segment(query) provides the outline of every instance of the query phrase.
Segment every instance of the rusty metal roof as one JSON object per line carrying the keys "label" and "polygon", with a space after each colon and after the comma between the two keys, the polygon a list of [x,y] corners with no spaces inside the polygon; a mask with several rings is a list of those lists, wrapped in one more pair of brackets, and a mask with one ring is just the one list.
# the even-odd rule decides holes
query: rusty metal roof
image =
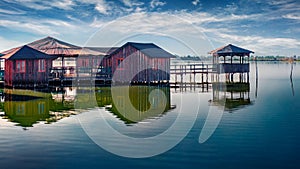
{"label": "rusty metal roof", "polygon": [[28,46],[29,46],[42,52],[46,53],[50,55],[61,55],[70,56],[89,55],[105,55],[106,53],[101,52],[93,50],[87,48],[83,48],[75,45],[70,44],[48,36],[48,37],[38,40],[28,44]]}

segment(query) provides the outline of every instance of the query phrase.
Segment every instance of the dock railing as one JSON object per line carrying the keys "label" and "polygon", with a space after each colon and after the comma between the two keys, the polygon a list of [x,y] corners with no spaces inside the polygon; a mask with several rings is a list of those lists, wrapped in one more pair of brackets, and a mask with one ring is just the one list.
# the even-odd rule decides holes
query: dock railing
{"label": "dock railing", "polygon": [[[211,84],[214,78],[213,79],[213,74],[216,73],[216,68],[213,64],[201,63],[198,63],[194,64],[174,64],[170,65],[170,73],[171,77],[170,82],[171,87],[196,87],[209,88],[209,84]],[[209,74],[210,75],[212,76],[210,78]]]}

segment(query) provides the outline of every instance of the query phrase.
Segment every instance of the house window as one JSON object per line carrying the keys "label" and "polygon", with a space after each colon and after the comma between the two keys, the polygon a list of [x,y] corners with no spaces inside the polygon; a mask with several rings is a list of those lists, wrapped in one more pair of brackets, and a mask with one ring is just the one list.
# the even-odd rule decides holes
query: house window
{"label": "house window", "polygon": [[38,60],[38,71],[41,72],[45,72],[46,68],[45,70],[45,59],[42,59]]}
{"label": "house window", "polygon": [[16,63],[16,72],[18,73],[22,73],[26,72],[25,60],[17,60]]}
{"label": "house window", "polygon": [[123,69],[124,67],[124,63],[122,63],[123,59],[124,58],[118,58],[117,61],[117,65],[119,69]]}

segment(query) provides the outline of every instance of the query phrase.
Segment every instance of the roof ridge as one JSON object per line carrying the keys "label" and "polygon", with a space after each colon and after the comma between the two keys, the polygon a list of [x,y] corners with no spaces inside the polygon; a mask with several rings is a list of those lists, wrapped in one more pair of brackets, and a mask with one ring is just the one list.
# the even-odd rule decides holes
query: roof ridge
{"label": "roof ridge", "polygon": [[[223,46],[213,50],[207,53],[210,53],[208,54],[224,53],[254,53],[253,51],[240,47],[237,46],[232,44],[228,44],[228,45]],[[243,50],[238,52],[237,51],[234,51],[234,47],[235,49],[236,50]],[[227,50],[231,50],[231,52],[229,51]]]}
{"label": "roof ridge", "polygon": [[66,42],[63,41],[53,37],[49,36],[46,37],[38,40],[37,40],[27,44],[27,45],[32,46],[39,44],[39,47],[44,46],[48,45],[46,44],[52,43],[51,46],[53,46],[54,45],[57,49],[57,47],[66,46],[68,47],[61,47],[64,48],[81,48],[80,46],[74,45],[70,43]]}

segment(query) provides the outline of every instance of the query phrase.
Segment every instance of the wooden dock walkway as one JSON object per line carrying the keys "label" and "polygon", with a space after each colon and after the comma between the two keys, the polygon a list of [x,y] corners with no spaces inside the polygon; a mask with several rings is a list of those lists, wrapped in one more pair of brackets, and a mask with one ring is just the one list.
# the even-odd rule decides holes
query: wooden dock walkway
{"label": "wooden dock walkway", "polygon": [[[190,87],[194,87],[209,88],[212,82],[213,78],[211,75],[215,74],[216,72],[212,64],[196,63],[198,64],[180,64],[182,65],[176,64],[170,65],[170,77],[171,77],[170,81],[164,82],[132,82],[132,85],[138,85],[136,84],[145,85],[163,85],[167,84],[171,87],[178,88],[183,87],[185,88]],[[112,85],[112,75],[106,74],[108,75],[93,73],[90,70],[90,76],[88,75],[83,76],[74,74],[71,76],[67,76],[60,74],[54,74],[49,77],[49,86],[64,86],[79,85],[95,84],[96,86],[107,85]]]}
{"label": "wooden dock walkway", "polygon": [[[213,64],[199,63],[194,64],[174,64],[170,65],[170,70],[169,68],[170,76],[170,81],[140,82],[131,82],[132,85],[168,85],[174,88],[200,88],[207,89],[211,88],[212,83],[218,81],[218,74]],[[76,75],[76,73],[71,75],[62,74],[62,70],[57,71],[57,69],[52,69],[55,70],[59,73],[53,73],[49,74],[48,81],[48,86],[88,86],[92,85],[99,86],[109,86],[113,83],[112,80],[112,75],[108,74],[104,74],[94,73],[91,70],[89,74],[82,74]]]}
{"label": "wooden dock walkway", "polygon": [[170,74],[188,74],[193,73],[191,74],[196,74],[200,73],[201,74],[216,73],[215,68],[214,70],[214,65],[212,64],[196,63],[198,64],[185,64],[177,65],[179,64],[170,65]]}
{"label": "wooden dock walkway", "polygon": [[215,79],[214,74],[216,74],[217,73],[215,69],[213,64],[198,63],[196,64],[175,64],[170,66],[170,73],[171,77],[170,82],[170,86],[176,88],[205,88],[208,90]]}

